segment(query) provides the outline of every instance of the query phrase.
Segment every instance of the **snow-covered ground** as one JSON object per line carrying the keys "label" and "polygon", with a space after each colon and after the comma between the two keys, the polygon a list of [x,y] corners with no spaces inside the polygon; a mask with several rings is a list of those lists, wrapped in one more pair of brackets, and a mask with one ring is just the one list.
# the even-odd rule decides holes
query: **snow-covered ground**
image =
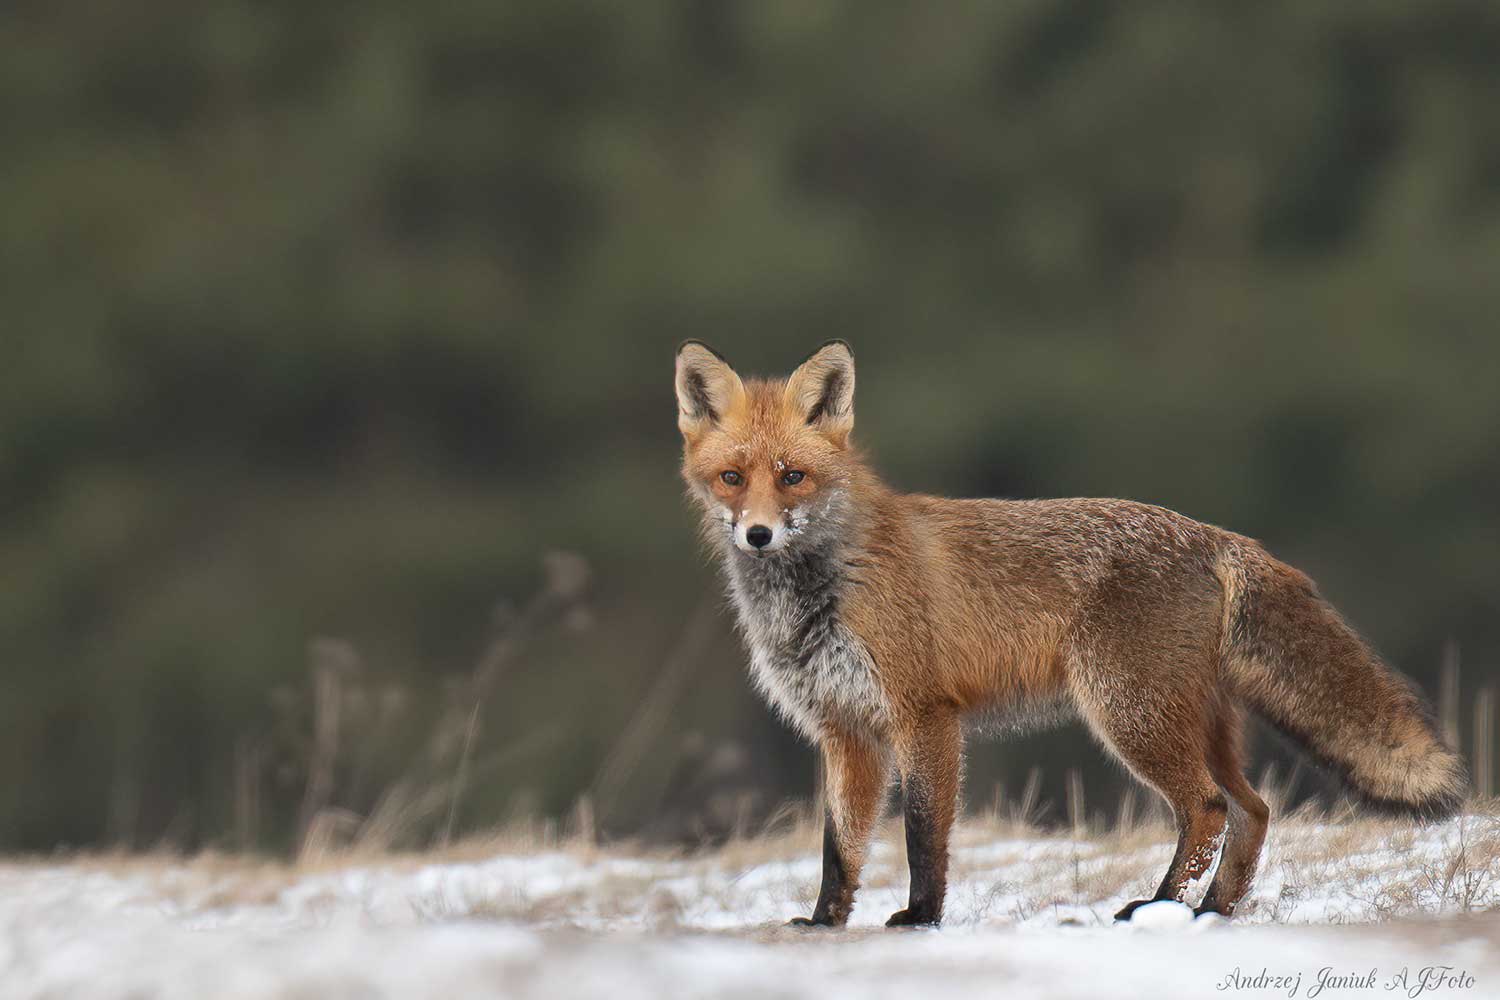
{"label": "snow-covered ground", "polygon": [[[743,842],[701,856],[631,855],[570,845],[508,848],[469,860],[402,857],[292,869],[232,859],[100,859],[0,865],[0,997],[571,997],[762,997],[1003,996],[1007,997],[1418,996],[1500,997],[1500,818],[1482,814],[1424,829],[1402,824],[1287,822],[1277,827],[1249,906],[1232,924],[1162,903],[1132,925],[1113,925],[1109,916],[1126,901],[1149,892],[1171,853],[1163,831],[1081,840],[972,824],[961,830],[943,929],[886,931],[882,920],[905,903],[899,840],[888,829],[872,859],[850,929],[840,932],[785,928],[786,918],[809,911],[820,871],[811,836]],[[1412,993],[1432,966],[1449,970],[1424,993]],[[1314,989],[1324,968],[1337,977],[1374,977]],[[1258,987],[1256,976],[1291,977]]]}

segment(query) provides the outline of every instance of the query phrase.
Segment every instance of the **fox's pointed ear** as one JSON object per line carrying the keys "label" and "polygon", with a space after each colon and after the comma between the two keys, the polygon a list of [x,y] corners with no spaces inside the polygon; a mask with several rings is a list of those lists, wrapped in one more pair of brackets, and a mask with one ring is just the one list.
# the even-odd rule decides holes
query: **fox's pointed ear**
{"label": "fox's pointed ear", "polygon": [[699,341],[689,340],[680,345],[676,358],[675,386],[678,405],[678,427],[686,437],[694,437],[721,419],[744,394],[744,387],[739,377],[725,360],[715,351]]}
{"label": "fox's pointed ear", "polygon": [[788,402],[807,424],[816,428],[839,447],[844,447],[854,424],[853,404],[855,385],[855,371],[853,353],[848,344],[840,339],[825,344],[810,356],[788,379],[786,390]]}

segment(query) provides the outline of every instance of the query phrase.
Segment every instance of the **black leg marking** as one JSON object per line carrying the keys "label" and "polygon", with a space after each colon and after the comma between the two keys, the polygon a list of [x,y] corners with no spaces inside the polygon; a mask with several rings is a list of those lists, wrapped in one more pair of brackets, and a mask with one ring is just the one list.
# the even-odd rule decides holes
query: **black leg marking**
{"label": "black leg marking", "polygon": [[812,917],[794,917],[789,923],[794,926],[842,926],[847,920],[852,908],[853,897],[858,886],[850,879],[847,867],[840,851],[834,822],[831,812],[825,812],[825,819],[822,882],[819,895]]}
{"label": "black leg marking", "polygon": [[908,907],[892,915],[887,922],[887,926],[910,926],[940,924],[946,887],[946,847],[939,844],[940,831],[925,794],[909,781],[903,784],[904,820],[910,876],[910,883]]}

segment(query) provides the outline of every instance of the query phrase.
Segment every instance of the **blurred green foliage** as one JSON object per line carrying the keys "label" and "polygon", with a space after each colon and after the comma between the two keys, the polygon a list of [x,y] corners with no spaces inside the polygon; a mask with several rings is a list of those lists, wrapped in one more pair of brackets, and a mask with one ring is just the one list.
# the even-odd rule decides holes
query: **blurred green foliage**
{"label": "blurred green foliage", "polygon": [[[553,2],[9,2],[0,13],[0,282],[6,362],[0,399],[0,670],[0,847],[225,842],[234,827],[237,747],[265,747],[264,843],[287,843],[303,791],[295,751],[277,757],[275,692],[308,692],[309,641],[334,635],[360,651],[361,671],[411,698],[388,755],[399,759],[492,640],[496,604],[523,605],[542,585],[544,551],[577,551],[593,565],[592,615],[535,634],[484,700],[476,757],[499,757],[466,792],[457,822],[480,828],[522,808],[560,815],[595,778],[713,580],[680,497],[669,369],[678,339],[706,338],[745,370],[782,371],[827,337],[849,338],[860,359],[857,436],[897,486],[964,495],[1128,495],[1251,533],[1310,572],[1391,659],[1429,684],[1444,639],[1461,643],[1465,686],[1495,678],[1500,655],[1500,336],[1500,8],[1481,2],[1154,3]],[[684,744],[735,740],[747,783],[771,797],[811,790],[813,762],[752,698],[725,619],[668,706],[610,824],[633,830],[662,802]],[[974,793],[1044,756],[1050,775],[1085,764],[1091,792],[1117,781],[1075,733],[975,752]]]}

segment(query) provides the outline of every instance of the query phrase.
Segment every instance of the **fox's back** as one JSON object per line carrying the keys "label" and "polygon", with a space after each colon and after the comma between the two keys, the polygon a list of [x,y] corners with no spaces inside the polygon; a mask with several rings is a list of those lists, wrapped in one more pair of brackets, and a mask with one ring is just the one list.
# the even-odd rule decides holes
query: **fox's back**
{"label": "fox's back", "polygon": [[986,563],[985,570],[1057,577],[1072,589],[1093,585],[1123,562],[1134,563],[1149,557],[1159,566],[1199,565],[1213,553],[1227,533],[1162,507],[1129,500],[1098,498],[1037,499],[1030,500],[958,499],[913,494],[909,499],[914,516],[927,523],[961,565],[968,554]]}
{"label": "fox's back", "polygon": [[[923,495],[894,495],[884,503],[872,498],[871,534],[879,541],[859,547],[857,578],[863,586],[851,589],[846,614],[857,632],[891,648],[891,661],[925,660],[933,665],[911,683],[941,682],[941,695],[963,704],[988,705],[1001,698],[1054,695],[1063,688],[1070,642],[1143,616],[1176,615],[1196,618],[1218,614],[1220,599],[1214,564],[1221,547],[1234,536],[1166,509],[1133,501],[1092,498],[1036,500],[954,499]],[[887,670],[887,684],[907,683],[897,670]]]}
{"label": "fox's back", "polygon": [[968,611],[1032,613],[1069,614],[1103,590],[1142,590],[1158,595],[1176,580],[1212,580],[1216,555],[1234,535],[1161,507],[1125,500],[1084,498],[1036,500],[953,499],[922,495],[902,497],[909,516],[910,557],[922,565],[922,585],[943,592],[951,603]]}

